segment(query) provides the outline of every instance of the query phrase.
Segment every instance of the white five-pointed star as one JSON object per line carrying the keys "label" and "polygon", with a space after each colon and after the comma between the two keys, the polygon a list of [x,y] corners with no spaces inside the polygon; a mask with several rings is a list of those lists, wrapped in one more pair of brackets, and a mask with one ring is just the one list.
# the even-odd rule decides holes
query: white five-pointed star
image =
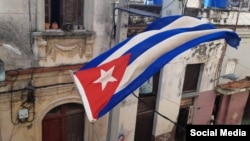
{"label": "white five-pointed star", "polygon": [[103,91],[106,86],[108,82],[113,82],[118,80],[114,77],[112,75],[114,68],[114,66],[107,71],[101,69],[101,76],[95,81],[92,83],[101,83],[102,89]]}

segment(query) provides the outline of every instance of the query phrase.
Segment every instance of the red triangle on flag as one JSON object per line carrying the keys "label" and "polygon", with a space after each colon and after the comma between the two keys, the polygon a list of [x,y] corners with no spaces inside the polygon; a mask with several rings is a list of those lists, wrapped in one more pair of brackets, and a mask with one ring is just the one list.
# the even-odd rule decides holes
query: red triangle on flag
{"label": "red triangle on flag", "polygon": [[98,115],[101,110],[108,102],[113,95],[117,88],[123,76],[128,64],[128,62],[130,58],[130,54],[125,55],[111,61],[96,67],[85,70],[81,70],[75,73],[75,75],[79,80],[83,88],[87,98],[91,110],[94,118],[97,119]]}

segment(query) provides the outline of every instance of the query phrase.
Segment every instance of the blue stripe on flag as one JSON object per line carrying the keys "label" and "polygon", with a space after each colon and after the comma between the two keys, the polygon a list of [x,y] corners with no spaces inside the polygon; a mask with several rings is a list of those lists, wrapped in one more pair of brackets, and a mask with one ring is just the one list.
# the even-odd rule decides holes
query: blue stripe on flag
{"label": "blue stripe on flag", "polygon": [[206,35],[202,36],[187,42],[177,47],[171,51],[168,52],[161,56],[154,62],[141,74],[133,81],[123,89],[115,94],[113,96],[107,105],[100,111],[99,116],[100,117],[107,113],[108,112],[115,106],[130,94],[145,82],[162,68],[163,66],[174,58],[181,53],[191,48],[200,44],[201,43],[219,39],[225,38],[228,44],[231,46],[236,48],[239,44],[240,39],[236,33],[224,31],[219,32]]}
{"label": "blue stripe on flag", "polygon": [[[89,68],[98,66],[104,60],[109,56],[113,54],[116,51],[122,47],[132,39],[136,36],[131,36],[133,37],[130,37],[116,45],[107,51],[99,55],[83,66],[78,70],[82,70],[87,69]],[[156,20],[150,24],[146,27],[145,31],[154,30],[156,30],[166,26],[170,24],[176,20],[180,18],[184,17],[186,16],[180,15],[176,15],[174,16],[170,16],[161,18]],[[199,30],[199,28],[204,30],[205,29],[209,29],[216,28],[211,24],[203,24],[203,25],[195,27],[194,26],[194,30]]]}
{"label": "blue stripe on flag", "polygon": [[[129,52],[130,53],[132,54],[131,58],[130,63],[140,55],[141,53],[150,48],[154,45],[172,36],[183,32],[192,31],[203,30],[208,29],[212,29],[216,28],[212,25],[210,24],[203,24],[201,25],[189,28],[180,28],[167,31],[164,31],[161,33],[156,34],[144,40],[143,42],[139,43],[126,52],[125,54]],[[132,36],[134,37],[128,38],[110,49],[92,60],[82,67],[80,70],[88,69],[89,68],[98,66],[104,60],[109,56],[122,47],[132,39],[136,36]]]}
{"label": "blue stripe on flag", "polygon": [[168,38],[173,37],[173,36],[181,33],[190,32],[201,30],[210,29],[214,29],[214,27],[209,24],[205,24],[190,28],[180,28],[167,31],[164,31],[160,33],[155,34],[141,42],[136,45],[130,49],[125,53],[123,54],[131,53],[131,58],[129,64],[131,63],[139,56],[144,52],[149,49],[152,48],[159,43],[167,39]]}

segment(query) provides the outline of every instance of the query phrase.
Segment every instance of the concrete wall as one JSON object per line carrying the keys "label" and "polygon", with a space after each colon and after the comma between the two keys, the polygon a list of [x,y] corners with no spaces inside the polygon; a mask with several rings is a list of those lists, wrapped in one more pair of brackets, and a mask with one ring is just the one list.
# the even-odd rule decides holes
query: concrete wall
{"label": "concrete wall", "polygon": [[218,113],[218,116],[216,120],[216,124],[220,124],[235,125],[240,125],[242,121],[242,116],[243,118],[244,111],[249,94],[249,92],[247,91],[245,92],[241,92],[236,94],[230,95],[223,95],[222,98]]}
{"label": "concrete wall", "polygon": [[[239,46],[238,49],[227,47],[225,55],[222,66],[221,76],[226,74],[230,72],[235,74],[238,80],[243,79],[247,76],[250,76],[250,64],[248,60],[249,56],[249,51],[250,51],[249,47],[250,39],[249,29],[245,28],[238,28],[236,31],[239,35],[241,37],[241,41]],[[221,95],[221,105],[219,105],[219,108],[217,120],[217,124],[241,124],[242,117],[244,113],[245,105],[246,104],[249,91],[238,93],[231,95]],[[221,79],[223,78],[219,79],[219,84],[224,84],[229,82],[233,80],[227,79]],[[249,16],[249,13],[243,13],[241,15]],[[240,103],[238,102],[241,101]]]}
{"label": "concrete wall", "polygon": [[[249,50],[250,36],[250,30],[246,29],[239,29],[235,32],[237,32],[241,38],[241,41],[239,46],[238,49],[235,49],[229,46],[227,47],[225,56],[223,60],[221,75],[224,75],[227,71],[230,72],[235,73],[235,74],[240,77],[237,79],[242,79],[250,75],[250,64],[247,58],[249,58],[249,54],[250,48]],[[235,60],[235,65],[230,68],[229,66],[227,69],[227,65],[230,60]],[[231,81],[227,79],[220,79],[220,84],[222,84]]]}
{"label": "concrete wall", "polygon": [[214,90],[209,90],[211,91],[206,91],[199,93],[199,95],[196,102],[195,107],[192,123],[193,124],[195,125],[196,124],[200,125],[201,124],[205,125],[210,123],[211,117],[213,111],[216,94]]}
{"label": "concrete wall", "polygon": [[[29,68],[31,64],[31,62],[30,58],[32,58],[31,48],[30,43],[30,32],[28,32],[34,29],[30,29],[30,27],[31,23],[34,27],[35,20],[34,22],[34,16],[32,16],[34,14],[35,6],[35,1],[31,2],[32,9],[30,9],[31,17],[31,19],[29,17],[29,6],[28,2],[29,0],[22,1],[8,0],[0,0],[1,5],[0,6],[0,45],[1,52],[0,53],[0,58],[5,62],[5,66],[7,70],[19,68]],[[21,54],[18,54],[12,51],[8,48],[3,46],[6,44],[9,45],[16,49],[20,50]],[[28,22],[31,20],[32,22],[33,23]]]}
{"label": "concrete wall", "polygon": [[173,0],[163,0],[162,12],[161,13],[162,17],[168,16],[171,15],[181,15],[183,12],[183,7],[184,9],[183,2],[185,1]]}
{"label": "concrete wall", "polygon": [[89,14],[91,15],[88,14],[89,17],[93,17],[92,23],[93,29],[96,33],[96,40],[94,46],[95,46],[93,52],[94,54],[92,55],[96,56],[103,52],[113,46],[111,44],[111,46],[109,45],[110,41],[110,35],[112,31],[113,24],[113,20],[112,18],[113,14],[114,0],[101,0],[103,1],[98,0],[94,0],[94,10],[93,15]]}

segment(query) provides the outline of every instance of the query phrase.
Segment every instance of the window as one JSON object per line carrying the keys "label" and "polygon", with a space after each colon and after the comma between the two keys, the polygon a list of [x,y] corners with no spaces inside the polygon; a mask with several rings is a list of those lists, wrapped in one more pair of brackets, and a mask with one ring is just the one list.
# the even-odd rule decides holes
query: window
{"label": "window", "polygon": [[186,69],[185,74],[183,87],[182,91],[184,95],[192,93],[197,92],[200,76],[201,75],[200,73],[202,65],[203,64],[188,64],[186,67]]}
{"label": "window", "polygon": [[3,81],[5,81],[5,72],[4,63],[0,58],[0,82]]}
{"label": "window", "polygon": [[240,7],[240,2],[241,4],[241,10],[243,10],[244,12],[244,10],[248,11],[249,10],[249,6],[250,2],[249,0],[229,0],[228,2],[230,7],[235,7],[236,8]]}
{"label": "window", "polygon": [[249,11],[249,2],[250,4],[249,0],[242,0],[242,9],[240,10],[244,10]]}
{"label": "window", "polygon": [[70,23],[70,24],[77,25],[83,25],[83,14],[84,0],[45,0],[45,23],[50,23],[51,25],[54,21],[55,22],[57,23],[59,28],[62,28],[62,25]]}
{"label": "window", "polygon": [[229,59],[226,65],[226,69],[224,74],[230,74],[235,72],[236,62],[237,64],[237,59]]}
{"label": "window", "polygon": [[140,96],[145,95],[149,95],[151,94],[156,95],[158,91],[159,79],[160,71],[158,72],[147,81],[142,85],[139,89]]}

